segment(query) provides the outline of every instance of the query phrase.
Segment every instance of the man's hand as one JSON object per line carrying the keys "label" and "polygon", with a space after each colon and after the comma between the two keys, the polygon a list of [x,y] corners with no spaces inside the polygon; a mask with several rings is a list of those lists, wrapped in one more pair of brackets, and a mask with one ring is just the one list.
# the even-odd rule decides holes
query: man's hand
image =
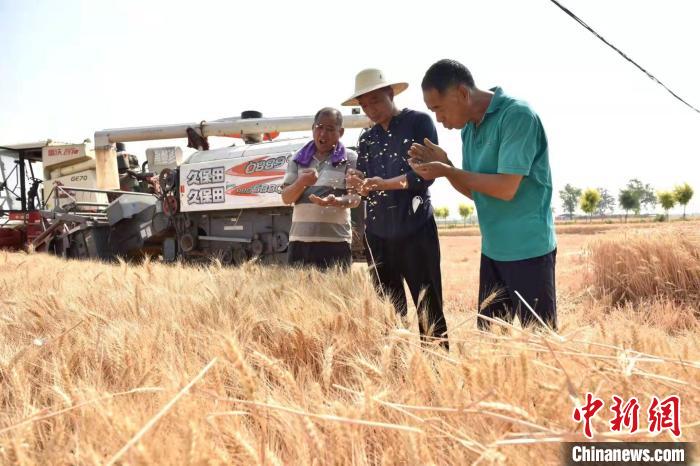
{"label": "man's hand", "polygon": [[365,178],[363,173],[361,171],[354,169],[348,169],[346,173],[346,188],[350,190],[355,191],[362,196],[367,196],[369,192],[374,191],[383,190],[385,186],[384,187],[385,180],[380,177]]}
{"label": "man's hand", "polygon": [[297,179],[303,186],[307,187],[312,186],[317,182],[318,178],[318,172],[314,169],[303,169]]}
{"label": "man's hand", "polygon": [[358,191],[360,191],[364,182],[364,174],[360,171],[356,169],[350,168],[346,171],[346,188]]}
{"label": "man's hand", "polygon": [[384,179],[380,177],[373,177],[364,180],[363,189],[367,191],[367,192],[372,191],[379,191],[384,190]]}
{"label": "man's hand", "polygon": [[309,196],[309,200],[313,203],[320,206],[329,207],[348,207],[347,202],[341,198],[334,195],[330,194],[322,198],[314,194]]}
{"label": "man's hand", "polygon": [[413,159],[425,162],[440,162],[448,165],[452,165],[445,151],[440,146],[433,144],[428,138],[424,139],[425,146],[417,143],[413,143],[407,154]]}
{"label": "man's hand", "polygon": [[365,176],[363,172],[357,169],[353,168],[348,168],[346,171],[346,176],[354,175],[362,179],[364,179]]}
{"label": "man's hand", "polygon": [[428,162],[421,162],[414,159],[409,159],[408,163],[414,171],[418,175],[425,180],[433,180],[440,177],[446,176],[452,167],[448,164],[436,161]]}

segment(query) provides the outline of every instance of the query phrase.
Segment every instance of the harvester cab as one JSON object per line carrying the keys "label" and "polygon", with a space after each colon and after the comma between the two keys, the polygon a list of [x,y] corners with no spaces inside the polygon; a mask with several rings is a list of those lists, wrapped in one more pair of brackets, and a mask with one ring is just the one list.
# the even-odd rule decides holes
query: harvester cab
{"label": "harvester cab", "polygon": [[20,250],[41,233],[41,218],[38,211],[42,203],[42,180],[41,175],[42,153],[44,148],[55,144],[49,139],[35,142],[16,144],[6,144],[0,145],[0,249]]}

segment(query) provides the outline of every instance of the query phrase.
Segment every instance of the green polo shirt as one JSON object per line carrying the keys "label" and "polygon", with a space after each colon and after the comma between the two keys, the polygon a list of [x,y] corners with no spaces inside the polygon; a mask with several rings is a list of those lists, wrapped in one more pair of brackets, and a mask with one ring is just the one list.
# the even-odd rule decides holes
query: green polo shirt
{"label": "green polo shirt", "polygon": [[551,204],[552,186],[547,139],[540,119],[528,104],[505,95],[500,87],[492,88],[494,95],[482,121],[478,126],[473,123],[467,124],[462,130],[463,152],[462,168],[467,171],[489,174],[511,174],[524,175],[512,201],[505,201],[477,192],[472,193],[476,206],[482,237],[482,254],[496,261],[514,261],[538,257],[552,252],[556,247],[556,242]]}

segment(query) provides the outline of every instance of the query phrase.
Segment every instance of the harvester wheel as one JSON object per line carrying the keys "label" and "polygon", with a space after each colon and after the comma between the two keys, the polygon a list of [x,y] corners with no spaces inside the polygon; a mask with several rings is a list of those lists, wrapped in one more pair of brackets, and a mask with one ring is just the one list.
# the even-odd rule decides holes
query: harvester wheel
{"label": "harvester wheel", "polygon": [[243,263],[248,260],[248,256],[247,253],[244,248],[240,247],[238,247],[233,249],[233,258],[234,264],[239,265]]}
{"label": "harvester wheel", "polygon": [[272,246],[275,252],[283,252],[287,249],[289,242],[288,235],[284,232],[278,232],[273,234],[272,241]]}
{"label": "harvester wheel", "polygon": [[195,241],[193,236],[191,234],[187,233],[180,237],[179,244],[180,242],[180,249],[184,252],[190,252],[194,249],[195,245]]}
{"label": "harvester wheel", "polygon": [[250,248],[251,254],[253,257],[257,257],[261,255],[263,253],[264,247],[263,242],[258,239],[254,239],[250,244]]}
{"label": "harvester wheel", "polygon": [[223,250],[220,257],[222,264],[227,265],[232,265],[234,262],[234,254],[232,250],[233,249],[228,248],[228,249]]}

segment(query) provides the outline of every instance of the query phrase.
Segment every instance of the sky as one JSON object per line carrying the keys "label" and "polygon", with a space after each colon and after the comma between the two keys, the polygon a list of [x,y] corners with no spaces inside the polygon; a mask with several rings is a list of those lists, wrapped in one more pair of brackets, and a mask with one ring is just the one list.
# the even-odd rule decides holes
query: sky
{"label": "sky", "polygon": [[[500,85],[506,93],[530,103],[541,118],[548,136],[557,215],[563,212],[556,194],[567,183],[581,188],[604,187],[616,195],[629,179],[638,178],[661,191],[687,181],[697,192],[687,211],[700,213],[700,114],[690,110],[547,0],[518,0],[402,2],[356,0],[352,2],[270,1],[264,3],[227,1],[41,1],[0,0],[0,145],[44,139],[79,142],[106,128],[190,122],[236,116],[243,110],[256,109],[271,117],[310,115],[323,106],[337,106],[353,92],[355,74],[366,67],[381,67],[392,80],[409,82],[408,90],[396,98],[397,105],[427,112],[419,86],[425,70],[440,58],[453,58],[467,65],[481,89]],[[700,62],[698,58],[700,3],[692,0],[663,2],[642,0],[563,0],[564,5],[696,107],[700,107]],[[456,218],[458,204],[468,201],[441,179],[431,188],[434,206],[447,206]],[[438,138],[455,164],[461,163],[459,130],[448,131],[438,124]],[[142,157],[146,148],[174,144],[187,147],[184,140],[126,144],[128,149]],[[350,145],[356,142],[358,130],[348,130],[343,140]],[[231,140],[211,139],[212,148],[230,144]]]}

